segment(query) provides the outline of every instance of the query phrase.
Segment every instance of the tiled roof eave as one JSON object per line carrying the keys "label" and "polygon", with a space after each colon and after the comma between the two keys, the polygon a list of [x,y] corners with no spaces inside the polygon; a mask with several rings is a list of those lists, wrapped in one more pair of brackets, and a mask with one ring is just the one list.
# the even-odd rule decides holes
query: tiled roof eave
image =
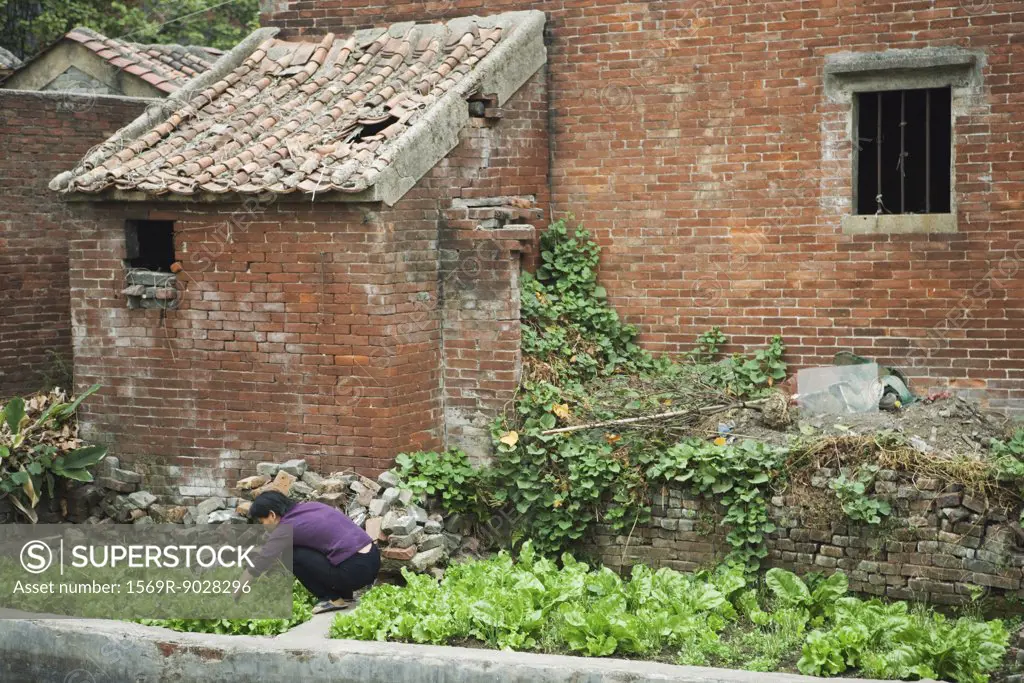
{"label": "tiled roof eave", "polygon": [[371,187],[358,192],[348,192],[330,189],[314,193],[309,193],[298,190],[286,193],[268,191],[258,192],[232,192],[218,193],[201,191],[189,194],[173,192],[154,193],[137,190],[124,190],[108,188],[95,192],[76,190],[65,195],[66,201],[80,203],[119,202],[157,202],[211,204],[235,204],[266,196],[268,201],[279,202],[301,201],[309,202],[312,194],[317,202],[340,203],[378,203],[387,201],[378,188]]}
{"label": "tiled roof eave", "polygon": [[[392,150],[394,161],[378,175],[373,184],[381,201],[392,206],[428,172],[458,145],[460,132],[470,120],[466,100],[476,92],[497,96],[499,106],[503,104],[546,62],[546,49],[543,43],[544,15],[538,11],[522,13],[526,19],[516,30],[528,37],[527,41],[509,40],[501,43],[486,57],[479,73],[474,77],[460,82],[398,140]],[[433,154],[422,154],[423,147],[433,147]]]}

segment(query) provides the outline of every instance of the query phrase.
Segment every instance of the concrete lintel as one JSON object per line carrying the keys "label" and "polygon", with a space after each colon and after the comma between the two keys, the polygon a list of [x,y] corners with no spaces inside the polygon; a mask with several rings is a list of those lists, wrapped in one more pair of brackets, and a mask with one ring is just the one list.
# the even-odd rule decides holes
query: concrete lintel
{"label": "concrete lintel", "polygon": [[963,101],[977,95],[980,88],[985,57],[983,52],[951,47],[885,50],[880,52],[839,53],[827,56],[824,71],[826,97],[835,102],[847,102],[852,93],[859,92],[947,87],[953,88],[954,108],[961,105]]}
{"label": "concrete lintel", "polygon": [[978,61],[978,56],[970,51],[954,47],[927,47],[918,49],[895,49],[878,52],[846,52],[829,55],[826,59],[825,75],[834,75],[903,69],[921,69],[958,67],[972,69]]}
{"label": "concrete lintel", "polygon": [[[209,683],[248,680],[296,680],[312,683],[421,683],[425,681],[471,683],[669,683],[813,683],[821,679],[791,674],[762,673],[611,659],[573,657],[451,647],[324,639],[315,633],[304,633],[302,639],[283,635],[276,638],[184,633],[116,621],[94,620],[11,620],[0,621],[0,677],[4,680],[63,681],[78,673],[76,680],[130,681],[149,680],[201,680]],[[830,683],[871,683],[868,679],[834,679]]]}
{"label": "concrete lintel", "polygon": [[899,234],[922,233],[957,233],[957,214],[949,214],[897,214],[867,215],[847,215],[842,218],[842,233],[847,234]]}

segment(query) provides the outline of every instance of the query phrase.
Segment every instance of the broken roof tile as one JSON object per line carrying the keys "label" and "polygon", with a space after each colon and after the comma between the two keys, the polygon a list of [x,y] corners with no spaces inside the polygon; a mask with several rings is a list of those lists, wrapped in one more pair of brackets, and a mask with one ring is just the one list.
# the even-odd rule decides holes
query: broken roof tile
{"label": "broken roof tile", "polygon": [[404,153],[402,174],[391,179],[390,202],[408,190],[409,166],[418,169],[414,181],[458,143],[449,132],[440,144],[414,146],[407,139],[420,122],[421,135],[432,136],[425,128],[444,116],[466,117],[466,102],[489,79],[505,88],[505,99],[544,63],[543,14],[533,10],[459,19],[437,24],[397,25],[387,30],[362,30],[347,39],[328,34],[317,41],[293,42],[271,38],[237,59],[244,61],[223,73],[221,79],[197,84],[203,91],[188,100],[178,98],[175,113],[145,121],[129,140],[116,135],[69,173],[56,178],[50,186],[65,192],[145,191],[150,194],[239,193],[359,193],[372,187],[387,173],[397,174],[396,159]]}

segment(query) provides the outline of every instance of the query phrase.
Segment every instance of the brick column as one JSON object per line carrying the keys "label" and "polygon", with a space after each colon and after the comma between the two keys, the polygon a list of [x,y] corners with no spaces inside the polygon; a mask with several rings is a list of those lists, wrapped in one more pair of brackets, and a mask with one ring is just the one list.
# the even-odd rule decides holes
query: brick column
{"label": "brick column", "polygon": [[456,200],[446,213],[447,229],[442,236],[442,346],[445,443],[449,447],[462,447],[474,460],[486,460],[492,451],[488,423],[514,399],[521,371],[519,274],[522,254],[534,244],[534,225],[514,221],[541,218],[530,197],[494,197]]}

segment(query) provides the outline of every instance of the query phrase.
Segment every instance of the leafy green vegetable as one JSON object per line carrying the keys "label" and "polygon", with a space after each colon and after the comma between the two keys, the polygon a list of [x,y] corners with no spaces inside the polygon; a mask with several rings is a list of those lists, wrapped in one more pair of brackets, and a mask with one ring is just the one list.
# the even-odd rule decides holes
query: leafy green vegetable
{"label": "leafy green vegetable", "polygon": [[814,675],[836,675],[855,667],[871,678],[896,679],[926,678],[957,681],[961,683],[984,683],[1000,664],[1010,636],[1000,620],[984,622],[964,617],[953,620],[934,612],[910,612],[906,603],[885,604],[878,600],[865,601],[850,597],[836,599],[834,616],[826,627],[809,633],[797,666],[801,672]]}
{"label": "leafy green vegetable", "polygon": [[184,632],[211,633],[233,635],[258,635],[271,636],[280,634],[291,628],[307,621],[312,617],[312,609],[316,602],[315,597],[296,580],[293,585],[293,610],[291,619],[164,619],[160,620],[148,619],[137,620],[141,624],[162,627]]}
{"label": "leafy green vegetable", "polygon": [[368,592],[355,610],[336,616],[330,632],[331,637],[438,644],[476,642],[499,649],[572,653],[587,656],[622,656],[673,660],[681,663],[737,666],[766,671],[784,668],[783,661],[799,659],[799,671],[816,675],[837,675],[853,669],[878,678],[938,677],[960,683],[983,683],[1002,661],[1009,637],[1001,622],[961,618],[953,621],[935,613],[910,613],[906,603],[885,604],[846,596],[847,582],[841,571],[809,585],[791,572],[773,568],[765,576],[768,592],[762,596],[749,587],[742,571],[733,567],[691,575],[637,565],[626,580],[606,568],[593,568],[565,553],[560,565],[535,553],[532,543],[526,542],[517,562],[505,551],[492,558],[451,566],[440,583],[428,576],[406,573],[406,586],[381,585]]}

